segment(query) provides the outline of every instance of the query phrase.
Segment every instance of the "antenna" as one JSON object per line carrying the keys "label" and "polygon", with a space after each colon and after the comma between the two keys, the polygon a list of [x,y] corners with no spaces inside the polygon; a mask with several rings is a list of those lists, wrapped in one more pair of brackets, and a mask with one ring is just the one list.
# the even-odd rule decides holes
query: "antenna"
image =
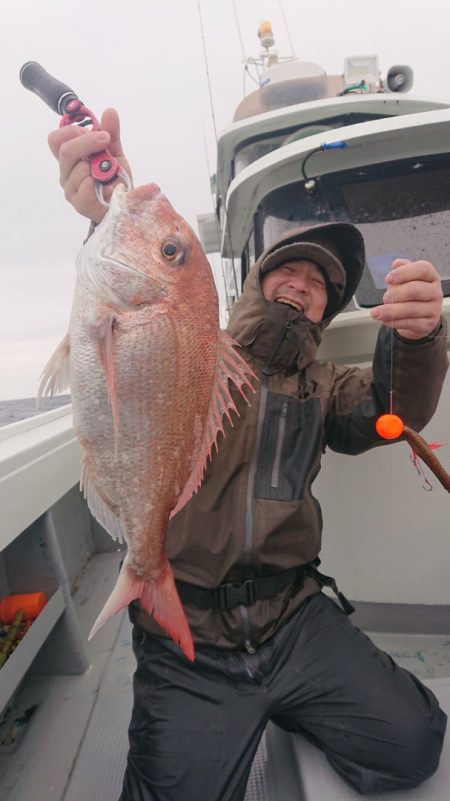
{"label": "antenna", "polygon": [[286,31],[287,36],[290,46],[292,56],[295,60],[296,56],[291,37],[289,28],[283,6],[282,0],[278,0],[278,3],[283,20]]}
{"label": "antenna", "polygon": [[232,0],[237,30],[241,48],[242,57],[244,62],[246,61],[245,49],[244,48],[239,21],[237,11],[235,0]]}
{"label": "antenna", "polygon": [[[208,63],[202,17],[200,0],[197,2],[201,35],[204,59],[205,70],[207,81],[209,95],[211,114],[213,125],[215,140],[217,146],[218,139],[213,98]],[[237,294],[238,294],[238,289],[236,272],[233,256],[232,263],[234,280]],[[225,292],[228,311],[229,313],[229,300],[226,288],[226,283],[224,280],[225,286]],[[222,271],[224,275],[223,259],[220,253]],[[207,158],[207,164],[208,174],[210,171],[208,157]],[[225,227],[228,228],[228,222],[226,217]],[[206,149],[205,137],[204,137],[205,149]]]}
{"label": "antenna", "polygon": [[214,106],[208,64],[205,41],[200,2],[200,0],[198,0],[198,11],[201,34],[205,68],[206,75],[209,95],[211,114],[216,144],[218,140]]}

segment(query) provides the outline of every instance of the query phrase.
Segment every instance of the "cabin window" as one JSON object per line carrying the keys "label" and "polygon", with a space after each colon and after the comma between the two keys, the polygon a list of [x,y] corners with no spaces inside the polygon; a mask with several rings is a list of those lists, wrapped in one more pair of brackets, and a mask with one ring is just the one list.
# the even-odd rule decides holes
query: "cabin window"
{"label": "cabin window", "polygon": [[307,194],[301,181],[276,190],[265,197],[259,206],[256,226],[261,231],[264,248],[285,232],[299,226],[336,221],[347,221],[357,226],[365,238],[367,262],[363,277],[356,293],[356,300],[360,306],[372,306],[380,303],[385,289],[384,278],[395,258],[424,259],[431,261],[440,272],[444,294],[450,296],[450,156],[438,156],[377,165],[322,176],[314,195]]}
{"label": "cabin window", "polygon": [[265,197],[259,206],[254,219],[254,233],[256,256],[258,257],[263,250],[283,235],[286,231],[333,220],[334,216],[325,194],[321,192],[313,195],[309,194],[305,191],[303,182],[297,182],[276,190]]}
{"label": "cabin window", "polygon": [[327,117],[322,120],[312,123],[306,122],[300,126],[296,125],[274,132],[252,137],[240,143],[237,148],[234,155],[232,172],[233,178],[252,163],[276,150],[293,142],[311,136],[320,134],[331,129],[338,129],[343,127],[390,116],[386,114],[362,113],[351,112],[337,116]]}
{"label": "cabin window", "polygon": [[360,229],[366,243],[368,269],[376,289],[383,290],[385,286],[384,280],[394,258],[406,258],[413,261],[424,259],[430,261],[435,265],[444,281],[450,281],[450,166],[437,170],[427,170],[424,164],[418,161],[407,173],[398,175],[385,175],[379,178],[370,177],[360,181],[341,184],[341,192],[346,211],[346,217]]}
{"label": "cabin window", "polygon": [[280,147],[285,137],[283,134],[282,136],[274,136],[257,140],[245,145],[239,149],[235,155],[234,162],[234,177],[253,162],[272,152]]}

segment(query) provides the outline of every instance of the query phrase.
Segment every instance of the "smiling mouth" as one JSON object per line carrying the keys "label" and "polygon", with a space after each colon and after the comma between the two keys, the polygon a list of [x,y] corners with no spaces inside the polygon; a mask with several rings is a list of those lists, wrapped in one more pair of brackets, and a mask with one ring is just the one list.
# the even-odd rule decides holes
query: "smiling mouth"
{"label": "smiling mouth", "polygon": [[298,301],[290,297],[281,296],[281,297],[276,298],[276,302],[282,304],[287,305],[297,311],[305,313],[304,306]]}

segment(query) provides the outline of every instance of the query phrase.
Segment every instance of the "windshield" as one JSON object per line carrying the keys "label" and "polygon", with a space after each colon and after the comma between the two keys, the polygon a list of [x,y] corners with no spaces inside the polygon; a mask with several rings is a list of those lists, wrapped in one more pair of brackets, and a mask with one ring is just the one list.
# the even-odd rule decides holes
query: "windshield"
{"label": "windshield", "polygon": [[375,285],[379,288],[384,288],[384,279],[394,258],[404,258],[414,261],[424,259],[432,262],[440,272],[442,279],[450,279],[449,239],[450,235],[450,168],[428,171],[418,162],[411,173],[345,184],[340,187],[348,217],[361,231],[365,239],[367,251],[367,262]]}
{"label": "windshield", "polygon": [[384,279],[395,257],[413,260],[425,259],[432,262],[440,273],[445,294],[450,294],[450,161],[446,157],[381,165],[321,177],[315,194],[308,195],[302,182],[280,188],[268,195],[260,205],[257,221],[261,231],[256,239],[263,249],[289,229],[331,221],[345,221],[353,223],[363,234],[366,245],[367,267],[356,298],[363,305],[371,305],[378,302],[385,285]]}

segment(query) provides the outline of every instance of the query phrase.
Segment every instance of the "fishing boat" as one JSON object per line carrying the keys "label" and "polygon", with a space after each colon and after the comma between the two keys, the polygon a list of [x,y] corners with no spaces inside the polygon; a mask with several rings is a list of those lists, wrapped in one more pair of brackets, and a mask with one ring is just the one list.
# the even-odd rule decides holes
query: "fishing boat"
{"label": "fishing boat", "polygon": [[[221,262],[224,277],[220,290],[228,312],[240,294],[249,267],[267,245],[285,230],[314,222],[349,221],[362,231],[368,248],[365,273],[353,299],[325,333],[318,356],[340,363],[369,364],[378,328],[368,311],[381,301],[385,276],[394,257],[431,260],[440,270],[444,295],[444,315],[450,324],[450,104],[413,97],[411,68],[393,65],[382,75],[376,55],[346,57],[342,75],[327,75],[319,65],[277,56],[271,24],[263,22],[259,30],[261,53],[244,66],[256,74],[258,87],[237,106],[232,122],[218,138],[216,172],[212,179],[215,213],[199,216],[199,232],[206,251]],[[134,662],[131,650],[131,628],[126,614],[116,615],[88,644],[87,633],[114,584],[123,553],[90,515],[79,488],[81,450],[72,430],[71,405],[67,404],[0,427],[0,501],[2,513],[0,540],[0,596],[45,592],[46,604],[0,669],[0,797],[6,801],[115,801],[119,796],[127,749],[127,727],[131,709]],[[323,571],[335,576],[356,609],[354,621],[401,664],[433,687],[446,711],[450,711],[449,495],[426,470],[412,460],[406,442],[353,458],[326,452],[315,487],[324,515]],[[300,736],[288,735],[270,724],[261,742],[248,784],[246,801],[350,801],[358,796],[331,772],[322,755]],[[423,433],[427,441],[442,444],[438,456],[450,472],[450,383],[448,379],[437,412]],[[435,776],[419,789],[402,793],[407,801],[445,801],[450,795],[449,748]],[[376,796],[387,801],[395,795]]]}

